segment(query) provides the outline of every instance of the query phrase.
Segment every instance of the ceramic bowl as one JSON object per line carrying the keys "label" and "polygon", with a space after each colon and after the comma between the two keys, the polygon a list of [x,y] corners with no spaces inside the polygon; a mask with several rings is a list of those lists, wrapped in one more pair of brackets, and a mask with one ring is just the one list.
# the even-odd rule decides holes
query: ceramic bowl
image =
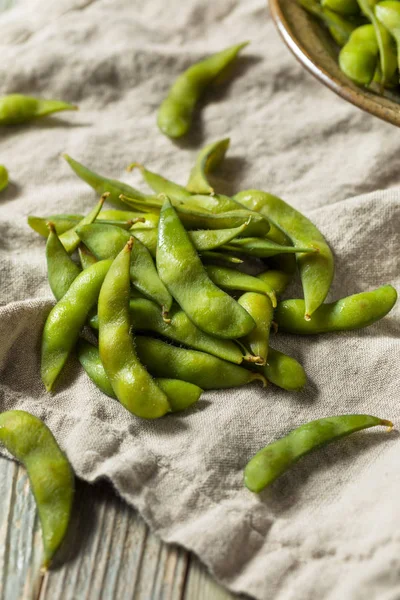
{"label": "ceramic bowl", "polygon": [[360,108],[396,126],[400,126],[400,93],[385,90],[383,95],[372,90],[360,87],[353,83],[340,71],[337,60],[339,50],[326,28],[316,18],[309,14],[294,0],[269,0],[270,12],[277,28],[285,43],[302,65],[312,74],[335,93]]}

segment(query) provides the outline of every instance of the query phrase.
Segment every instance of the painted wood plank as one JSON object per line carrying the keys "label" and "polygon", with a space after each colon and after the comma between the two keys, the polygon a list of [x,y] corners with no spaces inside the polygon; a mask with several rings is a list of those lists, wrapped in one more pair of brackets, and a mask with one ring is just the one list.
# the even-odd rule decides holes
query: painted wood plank
{"label": "painted wood plank", "polygon": [[182,600],[238,600],[241,596],[234,595],[227,591],[214,580],[211,577],[207,570],[194,555],[191,555],[184,595]]}

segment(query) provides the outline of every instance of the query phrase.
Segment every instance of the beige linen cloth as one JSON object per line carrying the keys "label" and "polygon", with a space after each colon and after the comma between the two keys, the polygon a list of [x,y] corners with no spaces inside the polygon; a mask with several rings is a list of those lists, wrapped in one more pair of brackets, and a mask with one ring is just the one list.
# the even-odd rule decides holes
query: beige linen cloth
{"label": "beige linen cloth", "polygon": [[[308,420],[343,413],[370,413],[400,423],[399,366],[399,305],[382,321],[364,331],[306,338],[277,334],[272,345],[298,358],[305,367],[310,381],[301,393],[286,393],[271,385],[266,391],[255,384],[239,389],[205,393],[197,407],[180,416],[171,416],[154,423],[139,420],[95,388],[72,357],[53,395],[46,394],[39,375],[39,349],[43,321],[53,301],[46,279],[44,240],[27,228],[26,215],[89,211],[96,200],[95,193],[74,175],[59,155],[64,151],[99,172],[140,185],[139,174],[128,175],[123,168],[133,160],[184,184],[199,146],[229,135],[233,144],[215,182],[226,193],[251,187],[268,190],[285,198],[317,223],[335,252],[336,273],[330,300],[390,282],[399,288],[400,224],[400,130],[356,109],[327,90],[300,67],[277,36],[264,0],[172,1],[87,0],[30,0],[0,15],[0,93],[17,92],[64,99],[79,104],[79,113],[66,113],[23,127],[0,131],[0,162],[8,166],[12,184],[0,197],[0,410],[22,408],[44,418],[67,454],[78,476],[90,482],[106,476],[125,500],[137,508],[158,536],[194,551],[223,585],[262,600],[392,600],[400,598],[400,436],[376,430],[362,432],[309,456],[258,497],[242,487],[242,468],[257,450]],[[193,61],[245,39],[252,40],[238,66],[236,78],[206,101],[190,136],[179,146],[163,136],[156,127],[156,111],[172,80]]]}

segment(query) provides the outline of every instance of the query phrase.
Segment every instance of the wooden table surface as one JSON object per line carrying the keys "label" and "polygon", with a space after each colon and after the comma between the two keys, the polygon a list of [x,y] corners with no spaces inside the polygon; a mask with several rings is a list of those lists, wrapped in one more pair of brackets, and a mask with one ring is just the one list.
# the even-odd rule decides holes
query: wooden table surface
{"label": "wooden table surface", "polygon": [[90,485],[81,481],[77,482],[75,509],[62,562],[59,567],[51,571],[42,579],[40,572],[42,548],[41,534],[34,501],[25,469],[12,461],[0,458],[0,600],[209,600],[227,600],[235,598],[214,582],[195,557],[182,549],[165,544],[152,534],[137,512],[116,496],[109,484],[105,483]]}
{"label": "wooden table surface", "polygon": [[[165,544],[152,534],[139,514],[119,498],[108,484],[89,485],[82,481],[77,482],[76,507],[64,561],[60,567],[50,572],[42,580],[40,573],[42,546],[41,535],[34,502],[25,469],[13,462],[0,457],[0,600],[183,600],[231,600],[236,598],[215,583],[196,557],[182,549]],[[18,0],[0,0],[0,13],[15,4]]]}

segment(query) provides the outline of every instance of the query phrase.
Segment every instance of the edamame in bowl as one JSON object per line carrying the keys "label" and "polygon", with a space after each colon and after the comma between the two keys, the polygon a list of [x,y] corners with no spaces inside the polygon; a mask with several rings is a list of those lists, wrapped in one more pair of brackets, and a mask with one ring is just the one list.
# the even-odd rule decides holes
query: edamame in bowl
{"label": "edamame in bowl", "polygon": [[399,71],[396,40],[397,32],[397,10],[400,29],[400,2],[396,0],[384,0],[380,2],[373,0],[270,0],[270,11],[278,30],[286,44],[303,66],[323,83],[343,98],[362,109],[396,126],[400,126],[400,98]]}

